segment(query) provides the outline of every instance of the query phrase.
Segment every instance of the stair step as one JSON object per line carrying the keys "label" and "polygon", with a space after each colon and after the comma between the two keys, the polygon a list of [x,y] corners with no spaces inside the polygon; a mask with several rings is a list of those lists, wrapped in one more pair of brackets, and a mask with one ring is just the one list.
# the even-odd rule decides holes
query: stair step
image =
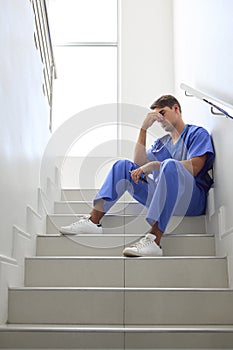
{"label": "stair step", "polygon": [[[151,226],[147,222],[144,215],[118,215],[106,214],[102,220],[103,232],[106,233],[118,234],[121,233],[135,233],[143,235],[150,230]],[[166,233],[206,233],[205,224],[205,216],[187,217],[182,217],[174,216],[170,221],[167,228]],[[78,215],[62,214],[56,214],[47,216],[47,233],[52,234],[58,233],[61,226],[65,226],[70,224],[76,221],[81,217],[83,213]]]}
{"label": "stair step", "polygon": [[90,326],[42,325],[21,325],[11,324],[13,325],[0,326],[0,349],[12,348],[35,349],[67,349],[119,349],[124,350],[135,349],[193,349],[232,349],[233,339],[233,325],[219,326],[197,326],[193,325],[185,326],[171,326],[173,325],[148,327],[143,326],[133,327],[125,326],[127,327],[117,326],[111,327],[102,325],[98,326],[94,325]]}
{"label": "stair step", "polygon": [[[78,213],[85,214],[89,214],[92,208],[93,202],[91,201],[71,201],[63,202],[65,201],[61,201],[59,202],[55,202],[54,207],[54,213],[57,214],[80,214]],[[119,201],[110,209],[109,213],[120,215],[136,215],[145,214],[147,210],[142,204],[138,203],[135,201],[125,202]]]}
{"label": "stair step", "polygon": [[136,258],[108,257],[43,257],[38,258],[27,258],[25,264],[25,286],[30,287],[186,287],[221,288],[228,287],[226,259],[213,257],[187,257],[183,258],[179,257]]}
{"label": "stair step", "polygon": [[101,325],[172,325],[219,325],[233,324],[233,291],[229,289],[189,288],[71,288],[13,288],[9,290],[9,304],[8,323],[29,324],[77,324],[88,325],[92,324]]}
{"label": "stair step", "polygon": [[[124,247],[139,239],[142,235],[119,234],[111,235],[107,234],[96,236],[98,235],[87,235],[82,235],[73,236],[53,235],[37,236],[37,255],[40,256],[114,256],[122,256],[122,251]],[[163,248],[163,252],[164,256],[215,256],[215,243],[214,236],[205,234],[183,235],[185,234],[178,235],[174,234],[168,235],[165,234],[162,239],[161,243]]]}

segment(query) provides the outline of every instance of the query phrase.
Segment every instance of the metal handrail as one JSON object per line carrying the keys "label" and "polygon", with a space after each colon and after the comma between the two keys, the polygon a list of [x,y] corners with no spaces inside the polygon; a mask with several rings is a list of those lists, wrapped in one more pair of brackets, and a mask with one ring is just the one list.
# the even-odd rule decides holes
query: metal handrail
{"label": "metal handrail", "polygon": [[51,57],[51,64],[53,68],[54,72],[54,77],[56,80],[57,76],[56,67],[55,62],[53,50],[53,46],[51,36],[50,25],[49,27],[48,13],[46,4],[46,0],[43,0],[44,8],[44,17],[46,25],[48,38],[49,50]]}
{"label": "metal handrail", "polygon": [[43,73],[44,71],[44,79],[43,90],[47,97],[50,108],[50,120],[49,129],[52,130],[52,108],[53,86],[53,80],[57,78],[56,68],[51,37],[49,24],[48,17],[48,13],[47,9],[46,0],[31,0],[35,18],[35,25],[36,31],[34,35],[36,42],[36,47],[39,49],[42,62],[44,66]]}
{"label": "metal handrail", "polygon": [[[217,104],[219,104],[226,107],[231,109],[232,111],[233,109],[233,105],[230,104],[226,102],[211,96],[207,95],[206,94],[191,87],[183,83],[180,85],[181,89],[185,90],[186,97],[187,96],[191,97],[193,96],[207,103],[211,106],[211,113],[215,115],[225,115],[228,119],[228,117],[232,119],[233,119],[233,116],[231,115],[224,109]],[[217,113],[214,111],[215,109],[219,111],[219,113]]]}

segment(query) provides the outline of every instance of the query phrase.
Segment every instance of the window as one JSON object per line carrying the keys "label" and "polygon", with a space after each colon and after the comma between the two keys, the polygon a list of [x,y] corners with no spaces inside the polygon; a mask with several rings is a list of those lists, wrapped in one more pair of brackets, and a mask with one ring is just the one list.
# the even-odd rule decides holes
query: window
{"label": "window", "polygon": [[97,105],[117,102],[117,51],[118,47],[117,38],[117,0],[49,0],[48,5],[51,33],[54,46],[54,53],[58,79],[54,83],[53,112],[53,131],[57,129],[64,121],[83,110]]}

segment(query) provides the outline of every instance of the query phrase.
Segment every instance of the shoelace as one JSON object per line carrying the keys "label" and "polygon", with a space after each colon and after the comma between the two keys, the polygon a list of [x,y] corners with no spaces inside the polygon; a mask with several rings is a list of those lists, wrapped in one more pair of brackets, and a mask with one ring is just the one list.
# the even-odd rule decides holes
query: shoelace
{"label": "shoelace", "polygon": [[142,239],[134,244],[133,247],[139,248],[139,249],[146,245],[148,245],[152,243],[153,241],[147,237],[143,237]]}
{"label": "shoelace", "polygon": [[71,227],[75,227],[82,223],[87,223],[89,219],[90,216],[86,215],[88,216],[82,216],[78,221],[71,224]]}

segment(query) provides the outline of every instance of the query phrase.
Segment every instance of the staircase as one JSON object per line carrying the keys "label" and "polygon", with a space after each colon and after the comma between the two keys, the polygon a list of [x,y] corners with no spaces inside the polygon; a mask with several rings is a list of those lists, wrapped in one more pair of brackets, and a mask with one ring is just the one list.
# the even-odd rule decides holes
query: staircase
{"label": "staircase", "polygon": [[58,227],[68,224],[77,219],[77,213],[89,213],[94,190],[63,190],[61,201],[55,204],[54,214],[49,216],[47,222],[47,235],[37,237],[37,256],[25,258],[25,286],[21,288],[9,288],[9,307],[8,324],[0,326],[0,348],[49,349],[215,349],[233,349],[233,291],[228,287],[227,258],[215,256],[215,244],[213,235],[205,234],[205,217],[180,218],[174,217],[162,241],[164,256],[152,258],[126,258],[122,256],[122,249],[145,233],[149,227],[143,218],[144,210],[137,202],[129,202],[127,197],[118,202],[103,220],[104,234],[100,236],[94,235],[64,236],[59,234]]}

